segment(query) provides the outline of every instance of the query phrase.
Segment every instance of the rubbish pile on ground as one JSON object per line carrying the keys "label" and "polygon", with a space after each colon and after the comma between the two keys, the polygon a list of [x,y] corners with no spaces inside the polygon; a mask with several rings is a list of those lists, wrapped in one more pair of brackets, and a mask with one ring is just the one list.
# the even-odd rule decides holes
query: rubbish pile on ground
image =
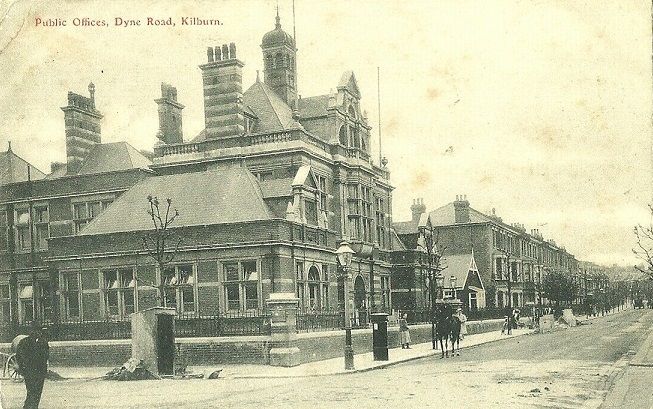
{"label": "rubbish pile on ground", "polygon": [[144,368],[143,361],[135,358],[131,358],[121,366],[112,370],[105,375],[105,380],[112,380],[125,381],[140,380],[161,379]]}

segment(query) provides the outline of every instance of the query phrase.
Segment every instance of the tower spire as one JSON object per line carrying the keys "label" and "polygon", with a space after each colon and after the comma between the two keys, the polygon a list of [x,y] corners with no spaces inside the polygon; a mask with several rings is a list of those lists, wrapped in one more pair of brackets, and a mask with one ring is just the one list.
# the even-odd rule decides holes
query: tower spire
{"label": "tower spire", "polygon": [[275,17],[276,22],[275,27],[276,29],[280,29],[281,28],[279,12],[279,6],[277,2],[276,11],[276,19]]}

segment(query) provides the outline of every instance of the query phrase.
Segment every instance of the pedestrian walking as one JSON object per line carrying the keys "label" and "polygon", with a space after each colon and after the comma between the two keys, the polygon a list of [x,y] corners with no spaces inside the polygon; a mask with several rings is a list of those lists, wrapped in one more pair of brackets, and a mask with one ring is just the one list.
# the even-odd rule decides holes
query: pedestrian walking
{"label": "pedestrian walking", "polygon": [[467,318],[465,314],[463,312],[461,308],[458,308],[455,315],[454,316],[459,320],[460,324],[460,332],[459,336],[460,340],[463,340],[465,335],[467,334],[466,324]]}
{"label": "pedestrian walking", "polygon": [[506,333],[510,336],[512,332],[513,314],[513,310],[510,308],[506,306],[505,311],[504,319],[504,323],[501,332],[502,336],[505,332]]}
{"label": "pedestrian walking", "polygon": [[401,345],[403,349],[410,349],[410,334],[408,325],[407,320],[407,314],[404,313],[399,320],[400,340]]}
{"label": "pedestrian walking", "polygon": [[518,329],[519,328],[520,314],[520,310],[518,309],[514,309],[513,312],[513,321],[512,325],[514,329]]}
{"label": "pedestrian walking", "polygon": [[18,342],[16,350],[16,358],[20,372],[23,376],[26,388],[26,398],[22,409],[38,409],[39,403],[41,398],[44,382],[48,372],[49,345],[47,339],[47,329],[44,328],[40,330],[36,329],[28,336]]}

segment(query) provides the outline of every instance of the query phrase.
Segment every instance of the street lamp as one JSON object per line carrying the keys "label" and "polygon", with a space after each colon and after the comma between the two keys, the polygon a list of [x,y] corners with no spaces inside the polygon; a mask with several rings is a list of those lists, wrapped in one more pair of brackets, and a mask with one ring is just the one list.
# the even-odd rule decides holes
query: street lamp
{"label": "street lamp", "polygon": [[349,270],[354,252],[346,241],[342,241],[339,246],[336,252],[337,260],[343,272],[342,275],[343,281],[344,301],[345,337],[344,353],[345,365],[345,370],[354,370],[354,358],[352,345],[351,328],[350,308],[349,299]]}
{"label": "street lamp", "polygon": [[452,298],[454,299],[458,298],[456,296],[456,290],[457,278],[453,275],[451,275],[450,278],[450,285],[452,289]]}
{"label": "street lamp", "polygon": [[[440,291],[443,290],[444,286],[444,277],[439,271],[438,273],[435,277],[435,279],[436,287],[439,293],[438,295],[440,295]],[[436,302],[437,304],[440,300],[440,303],[443,298],[443,293],[438,299],[436,296]]]}

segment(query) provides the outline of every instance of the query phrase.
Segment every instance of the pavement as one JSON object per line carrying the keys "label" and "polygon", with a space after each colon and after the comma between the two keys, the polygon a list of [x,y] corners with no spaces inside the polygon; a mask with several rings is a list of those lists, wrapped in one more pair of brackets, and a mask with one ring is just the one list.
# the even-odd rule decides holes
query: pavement
{"label": "pavement", "polygon": [[630,366],[649,367],[653,367],[653,332],[651,332],[641,346],[638,351],[633,358],[629,363]]}
{"label": "pavement", "polygon": [[[242,379],[247,378],[302,378],[366,372],[372,370],[385,368],[397,364],[436,355],[439,360],[442,351],[431,349],[433,344],[429,343],[413,344],[410,349],[401,349],[400,347],[389,349],[389,359],[385,361],[375,361],[372,352],[356,354],[354,358],[355,370],[344,370],[344,357],[312,362],[289,368],[264,365],[252,365],[244,364],[234,365],[194,366],[187,368],[191,374],[204,374],[205,377],[216,370],[221,369],[220,378]],[[530,329],[514,329],[511,335],[503,335],[498,331],[468,335],[461,342],[461,355],[467,350],[476,346],[502,340],[526,335],[535,332]],[[113,368],[109,367],[54,367],[49,368],[67,379],[97,379],[102,377]]]}
{"label": "pavement", "polygon": [[623,373],[614,381],[611,389],[601,407],[601,409],[624,408],[635,408],[648,409],[653,408],[653,391],[650,386],[653,382],[653,331],[649,330],[648,334],[637,351],[629,362]]}

